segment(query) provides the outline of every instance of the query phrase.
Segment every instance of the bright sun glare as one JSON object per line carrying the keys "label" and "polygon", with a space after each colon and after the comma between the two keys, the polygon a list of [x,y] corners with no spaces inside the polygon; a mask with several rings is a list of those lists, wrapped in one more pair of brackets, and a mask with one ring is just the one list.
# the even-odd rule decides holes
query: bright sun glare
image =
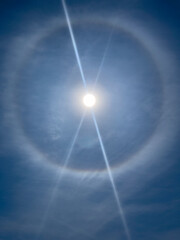
{"label": "bright sun glare", "polygon": [[86,107],[91,108],[95,105],[96,101],[96,99],[94,95],[92,94],[86,94],[83,98],[83,102]]}

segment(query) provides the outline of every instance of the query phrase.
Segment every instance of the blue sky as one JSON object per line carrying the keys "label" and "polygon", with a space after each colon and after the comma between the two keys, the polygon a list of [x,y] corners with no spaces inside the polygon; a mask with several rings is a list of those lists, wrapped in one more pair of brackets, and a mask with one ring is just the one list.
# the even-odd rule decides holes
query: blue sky
{"label": "blue sky", "polygon": [[[91,110],[86,110],[82,103],[82,98],[85,93],[82,78],[75,54],[61,1],[17,1],[1,1],[0,53],[0,82],[1,92],[0,119],[1,123],[0,142],[0,240],[19,240],[23,239],[40,240],[59,239],[66,240],[75,239],[114,240],[118,239],[131,240],[178,240],[180,236],[180,195],[179,184],[180,156],[179,143],[180,139],[179,128],[179,92],[180,88],[179,79],[179,39],[179,1],[114,0],[110,1],[77,1],[67,0],[66,3],[88,90],[96,94],[97,102],[94,110],[96,121],[92,118]],[[94,120],[97,124],[110,168],[109,174],[100,142]],[[119,200],[114,197],[113,184]],[[118,200],[120,204],[120,212],[117,204]],[[97,85],[92,86],[97,79]]]}

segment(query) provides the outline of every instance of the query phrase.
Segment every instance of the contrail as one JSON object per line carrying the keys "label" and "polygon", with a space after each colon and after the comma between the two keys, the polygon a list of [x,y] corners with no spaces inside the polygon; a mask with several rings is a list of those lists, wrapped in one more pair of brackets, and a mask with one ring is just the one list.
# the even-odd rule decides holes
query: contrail
{"label": "contrail", "polygon": [[86,112],[85,110],[82,116],[79,124],[74,137],[69,150],[67,156],[63,165],[63,167],[61,171],[61,177],[64,171],[67,166],[69,160],[73,149],[78,136],[82,125],[86,114]]}
{"label": "contrail", "polygon": [[62,3],[66,19],[68,26],[68,27],[70,34],[74,50],[75,54],[78,64],[82,79],[84,87],[85,89],[87,86],[84,74],[82,67],[81,61],[79,55],[78,51],[77,46],[73,32],[73,30],[71,24],[70,19],[67,8],[65,1],[66,0],[62,0]]}
{"label": "contrail", "polygon": [[109,163],[104,146],[101,135],[99,129],[94,112],[92,110],[92,116],[96,130],[98,137],[102,152],[106,166],[110,180],[113,190],[115,199],[117,204],[120,216],[121,217],[125,232],[128,240],[131,240],[131,237],[129,231],[124,214],[120,201],[118,195],[114,180],[112,174]]}
{"label": "contrail", "polygon": [[40,234],[41,234],[47,219],[49,212],[51,206],[56,196],[58,190],[58,186],[63,175],[65,168],[66,168],[71,155],[76,141],[80,131],[82,125],[86,114],[86,112],[84,112],[82,116],[79,124],[73,139],[71,144],[67,155],[63,165],[61,169],[58,172],[57,179],[53,190],[51,196],[46,210],[43,218],[38,232],[38,237],[37,235],[36,240],[38,240],[40,238]]}
{"label": "contrail", "polygon": [[114,30],[113,28],[111,31],[108,39],[107,42],[104,52],[100,65],[98,70],[96,78],[94,82],[94,87],[93,87],[94,89],[99,79],[100,74],[101,74],[105,59],[109,48],[113,33],[113,29]]}
{"label": "contrail", "polygon": [[[117,204],[120,216],[122,220],[123,225],[125,230],[126,235],[128,240],[131,240],[130,234],[128,228],[125,217],[123,211],[122,206],[121,206],[117,191],[114,181],[111,171],[107,156],[105,150],[102,140],[99,130],[97,122],[93,111],[92,110],[92,115],[94,123],[98,137],[101,148],[105,162],[109,176],[112,186],[116,202],[117,202]],[[76,57],[81,75],[84,87],[85,89],[87,86],[86,81],[84,75],[81,62],[78,51],[71,24],[65,1],[66,0],[62,0],[62,3],[66,18],[73,46]],[[112,33],[111,33],[108,41],[107,46],[104,53],[102,61],[99,68],[97,76],[95,82],[95,86],[97,82],[102,69],[107,52],[110,42],[112,35]],[[71,147],[69,153],[71,154]]]}

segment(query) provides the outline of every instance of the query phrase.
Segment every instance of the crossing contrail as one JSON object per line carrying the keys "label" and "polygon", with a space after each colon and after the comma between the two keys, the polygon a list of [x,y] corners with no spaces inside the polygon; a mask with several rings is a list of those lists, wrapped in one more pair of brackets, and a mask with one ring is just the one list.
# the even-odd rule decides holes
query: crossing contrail
{"label": "crossing contrail", "polygon": [[107,54],[111,41],[113,33],[113,30],[115,29],[112,29],[108,38],[105,49],[103,55],[99,68],[97,73],[96,78],[94,82],[93,88],[95,88],[96,85],[99,79],[100,75],[102,71],[103,66],[106,58]]}
{"label": "crossing contrail", "polygon": [[68,27],[70,34],[74,50],[77,61],[81,75],[84,87],[85,89],[87,86],[83,70],[80,58],[78,51],[77,46],[73,32],[73,29],[72,28],[70,19],[67,8],[65,1],[66,0],[62,0],[62,3],[66,19],[68,26]]}
{"label": "crossing contrail", "polygon": [[48,216],[50,208],[51,207],[56,196],[58,190],[58,186],[60,182],[64,172],[67,166],[71,155],[75,144],[80,131],[82,125],[85,117],[86,112],[84,112],[81,118],[80,122],[73,138],[68,152],[63,165],[61,169],[58,172],[56,182],[50,197],[47,208],[44,214],[36,239],[37,240],[39,239],[42,232]]}
{"label": "crossing contrail", "polygon": [[[123,226],[128,240],[132,240],[131,239],[129,231],[124,214],[118,195],[116,187],[114,181],[111,171],[109,163],[104,146],[100,133],[96,119],[94,112],[92,110],[92,116],[93,120],[96,130],[101,148],[104,159],[108,173],[113,190],[114,195],[118,208],[119,213],[122,220]],[[69,16],[66,5],[65,0],[62,0],[62,3],[66,18],[73,46],[77,61],[81,75],[83,82],[84,87],[86,88],[87,86],[83,71],[82,66],[79,55],[76,43],[73,32]],[[95,82],[95,86],[98,79],[102,69],[107,52],[110,42],[112,34],[113,33],[111,33],[107,46],[104,53],[102,61],[99,68],[97,76]]]}
{"label": "crossing contrail", "polygon": [[94,112],[92,110],[92,115],[93,121],[95,126],[99,141],[102,152],[106,166],[108,173],[109,177],[113,190],[114,195],[118,208],[119,213],[122,220],[123,226],[128,240],[131,240],[130,233],[127,224],[122,207],[119,199],[116,187],[112,174],[111,170],[107,156],[102,139],[99,129]]}

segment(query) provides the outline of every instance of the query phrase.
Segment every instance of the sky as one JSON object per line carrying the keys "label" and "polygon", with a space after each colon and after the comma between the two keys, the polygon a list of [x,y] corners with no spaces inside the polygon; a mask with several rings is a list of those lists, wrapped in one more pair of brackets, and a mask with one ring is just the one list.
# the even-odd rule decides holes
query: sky
{"label": "sky", "polygon": [[[63,1],[51,0],[5,0],[0,1],[0,16],[1,20],[0,31],[0,152],[0,240],[48,240],[52,239],[68,240],[72,239],[76,240],[176,240],[180,239],[180,164],[179,160],[180,156],[180,113],[179,109],[180,73],[179,69],[180,59],[180,32],[179,1],[161,0],[98,0],[69,0]],[[96,96],[96,104],[93,109],[86,109],[82,101],[83,97],[88,91]]]}

